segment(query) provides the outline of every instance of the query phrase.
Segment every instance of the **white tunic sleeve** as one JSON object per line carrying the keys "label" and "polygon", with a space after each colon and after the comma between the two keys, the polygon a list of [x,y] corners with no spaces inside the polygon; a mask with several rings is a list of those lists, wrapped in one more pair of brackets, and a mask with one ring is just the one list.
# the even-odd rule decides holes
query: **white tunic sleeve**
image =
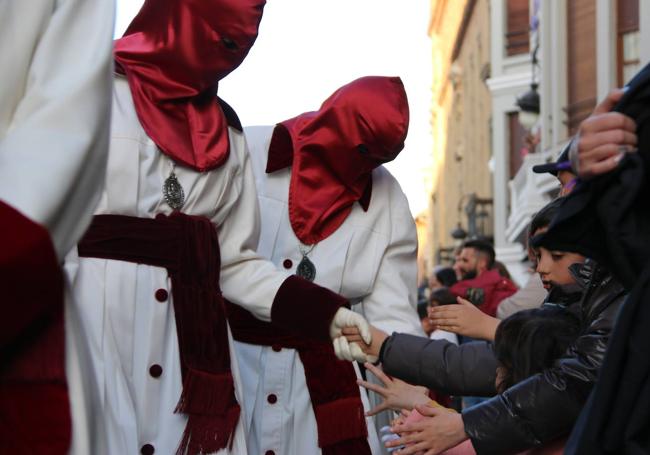
{"label": "white tunic sleeve", "polygon": [[231,135],[231,155],[229,159],[239,159],[241,163],[238,173],[233,179],[232,184],[238,187],[238,191],[231,191],[236,197],[223,221],[219,226],[219,235],[222,261],[220,285],[225,298],[249,311],[261,320],[271,321],[271,308],[278,288],[290,274],[277,269],[273,264],[256,253],[260,232],[260,217],[254,175],[242,133],[240,144],[233,144]]}
{"label": "white tunic sleeve", "polygon": [[408,203],[397,182],[391,176],[390,189],[385,211],[391,219],[391,235],[389,243],[383,254],[371,294],[365,297],[362,302],[363,312],[368,321],[378,328],[388,333],[397,332],[424,336],[416,310],[417,288],[417,238],[415,225],[409,210]]}
{"label": "white tunic sleeve", "polygon": [[111,93],[111,58],[114,6],[113,0],[46,0],[37,2],[25,1],[0,1],[0,66],[3,70],[3,82],[0,92],[0,198],[49,230],[58,255],[61,259],[81,236],[89,222],[103,182],[108,145]]}

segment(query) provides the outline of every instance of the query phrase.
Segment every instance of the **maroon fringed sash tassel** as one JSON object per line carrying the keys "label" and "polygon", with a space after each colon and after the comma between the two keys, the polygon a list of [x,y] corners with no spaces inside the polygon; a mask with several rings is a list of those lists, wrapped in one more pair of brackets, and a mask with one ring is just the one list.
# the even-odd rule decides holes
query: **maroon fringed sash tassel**
{"label": "maroon fringed sash tassel", "polygon": [[297,350],[305,370],[306,380],[317,423],[318,443],[323,455],[371,455],[367,438],[368,434],[365,417],[354,368],[350,362],[337,360],[331,343],[315,341],[279,328],[272,324],[258,320],[252,314],[240,307],[226,301],[229,321],[234,339],[251,344],[268,346],[276,345]]}
{"label": "maroon fringed sash tassel", "polygon": [[231,375],[224,301],[219,288],[220,253],[216,228],[207,218],[174,213],[170,216],[158,215],[155,220],[115,215],[99,215],[94,217],[92,224],[78,248],[80,256],[119,260],[167,268],[172,284],[172,291],[183,381],[183,391],[175,411],[189,417],[177,454],[188,455],[212,453],[229,446],[241,411],[235,397],[233,379]]}

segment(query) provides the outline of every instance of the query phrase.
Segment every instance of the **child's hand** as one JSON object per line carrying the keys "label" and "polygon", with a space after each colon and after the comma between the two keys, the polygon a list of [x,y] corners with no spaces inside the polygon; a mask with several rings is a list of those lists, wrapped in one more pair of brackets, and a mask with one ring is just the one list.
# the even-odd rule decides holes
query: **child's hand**
{"label": "child's hand", "polygon": [[368,356],[374,357],[374,360],[368,360],[371,361],[375,361],[379,355],[379,352],[384,341],[389,335],[378,329],[372,325],[370,325],[370,332],[372,339],[371,343],[369,345],[365,343],[356,327],[346,327],[342,328],[342,334],[347,339],[348,343],[354,343],[358,344],[362,351]]}
{"label": "child's hand", "polygon": [[421,453],[428,455],[436,455],[462,442],[468,438],[465,432],[461,414],[455,412],[455,411],[440,407],[425,406],[416,406],[417,411],[423,416],[420,421],[396,426],[391,428],[392,432],[402,435],[399,439],[388,440],[385,444],[388,449],[405,445],[406,447],[397,451],[395,455],[411,455]]}
{"label": "child's hand", "polygon": [[387,409],[390,409],[398,411],[404,408],[411,409],[417,405],[428,403],[430,400],[427,394],[428,390],[424,387],[412,385],[398,379],[389,377],[379,368],[369,363],[365,364],[366,369],[373,373],[384,385],[383,386],[358,379],[357,383],[362,386],[379,394],[384,400],[377,406],[365,414],[371,416]]}
{"label": "child's hand", "polygon": [[496,329],[500,321],[484,313],[477,307],[470,302],[462,298],[457,298],[458,305],[446,305],[428,308],[428,315],[432,322],[439,329],[459,334],[465,336],[482,339],[490,341],[494,340]]}

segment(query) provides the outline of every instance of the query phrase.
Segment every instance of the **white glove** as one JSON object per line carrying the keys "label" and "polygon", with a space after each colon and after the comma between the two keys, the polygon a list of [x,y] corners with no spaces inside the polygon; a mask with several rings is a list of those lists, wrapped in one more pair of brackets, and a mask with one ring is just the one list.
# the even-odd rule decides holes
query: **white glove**
{"label": "white glove", "polygon": [[341,329],[344,327],[357,327],[362,338],[366,344],[370,345],[372,340],[369,325],[363,316],[345,308],[339,308],[334,317],[330,326],[330,336],[333,340],[342,335]]}
{"label": "white glove", "polygon": [[355,361],[363,363],[369,361],[368,357],[361,349],[357,343],[349,343],[347,339],[343,335],[334,339],[333,343],[335,354],[340,360]]}
{"label": "white glove", "polygon": [[369,326],[366,320],[359,314],[345,308],[339,308],[333,319],[330,329],[330,335],[333,340],[334,350],[337,357],[342,360],[365,362],[370,361],[357,343],[349,343],[347,339],[342,335],[342,327],[356,327],[359,331],[360,335],[366,344],[370,344],[372,339]]}

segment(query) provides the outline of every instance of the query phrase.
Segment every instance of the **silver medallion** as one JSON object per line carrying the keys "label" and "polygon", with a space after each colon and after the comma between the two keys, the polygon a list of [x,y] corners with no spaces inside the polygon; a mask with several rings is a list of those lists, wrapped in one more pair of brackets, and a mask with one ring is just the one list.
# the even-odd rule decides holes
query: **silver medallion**
{"label": "silver medallion", "polygon": [[170,207],[175,210],[180,209],[184,205],[185,199],[184,191],[174,172],[172,171],[168,178],[164,182],[162,191],[165,200]]}
{"label": "silver medallion", "polygon": [[302,259],[298,265],[296,271],[296,275],[297,275],[311,282],[315,279],[316,274],[316,270],[315,266],[305,254]]}

